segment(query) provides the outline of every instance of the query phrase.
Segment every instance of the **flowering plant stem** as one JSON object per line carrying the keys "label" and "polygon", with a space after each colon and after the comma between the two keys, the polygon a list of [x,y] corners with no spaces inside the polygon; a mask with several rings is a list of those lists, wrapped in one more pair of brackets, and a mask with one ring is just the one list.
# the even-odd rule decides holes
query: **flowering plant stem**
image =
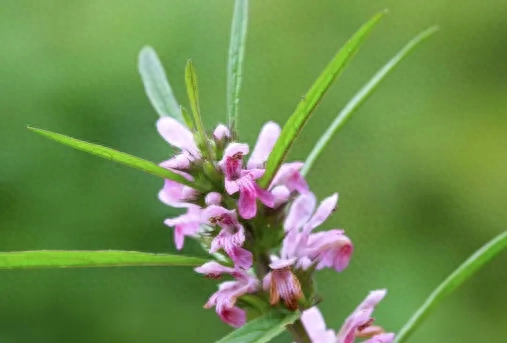
{"label": "flowering plant stem", "polygon": [[312,343],[312,341],[309,336],[301,320],[302,319],[298,319],[292,324],[287,326],[287,329],[291,334],[295,341],[295,342],[300,343]]}

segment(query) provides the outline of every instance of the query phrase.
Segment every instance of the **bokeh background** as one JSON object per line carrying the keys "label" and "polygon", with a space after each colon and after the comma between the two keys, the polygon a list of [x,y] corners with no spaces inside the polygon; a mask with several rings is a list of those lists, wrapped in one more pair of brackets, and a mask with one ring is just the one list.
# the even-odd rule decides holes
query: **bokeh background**
{"label": "bokeh background", "polygon": [[[314,79],[346,39],[375,12],[388,7],[390,11],[316,111],[293,150],[292,157],[303,159],[349,97],[410,38],[432,24],[440,24],[442,31],[418,48],[386,81],[327,148],[308,178],[319,198],[340,191],[340,209],[325,226],[345,228],[357,247],[350,267],[341,275],[327,270],[317,276],[324,301],[321,306],[330,327],[336,328],[370,289],[387,287],[390,294],[376,311],[376,319],[389,330],[397,330],[439,282],[475,250],[505,228],[507,193],[507,1],[399,0],[369,1],[253,0],[251,9],[239,128],[242,140],[253,143],[262,124],[269,119],[284,123]],[[124,0],[112,1],[21,0],[0,2],[0,251],[43,249],[121,249],[154,252],[175,252],[171,230],[161,223],[178,212],[159,203],[156,195],[163,182],[158,178],[58,145],[25,130],[28,124],[99,143],[155,161],[164,160],[173,153],[153,128],[157,116],[144,94],[137,70],[137,53],[146,43],[158,50],[179,101],[186,103],[182,70],[188,57],[193,59],[199,75],[202,111],[208,128],[225,119],[225,68],[233,1],[226,0],[144,1]],[[201,307],[217,285],[184,268],[129,268],[115,269],[0,271],[0,342],[88,342],[103,343],[213,342],[230,330],[210,311]],[[503,254],[446,300],[414,335],[410,342],[504,342],[507,319],[507,255]],[[202,254],[197,244],[187,243],[183,253]],[[289,336],[281,336],[277,342],[290,342]]]}

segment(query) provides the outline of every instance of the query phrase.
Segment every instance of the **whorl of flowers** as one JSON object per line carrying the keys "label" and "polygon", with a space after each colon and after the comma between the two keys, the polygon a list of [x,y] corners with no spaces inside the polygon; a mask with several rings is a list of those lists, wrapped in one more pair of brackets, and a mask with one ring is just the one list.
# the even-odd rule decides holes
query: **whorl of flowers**
{"label": "whorl of flowers", "polygon": [[[230,281],[224,281],[206,303],[205,308],[214,308],[222,321],[234,327],[240,327],[246,323],[248,308],[257,304],[303,311],[302,321],[312,341],[322,343],[330,342],[351,343],[358,337],[366,337],[368,343],[393,342],[394,335],[373,324],[372,311],[385,294],[385,290],[373,291],[346,320],[338,334],[326,328],[320,312],[315,306],[317,302],[313,280],[314,271],[329,267],[341,273],[348,265],[353,251],[352,242],[340,228],[315,232],[336,209],[338,198],[336,192],[319,203],[300,172],[303,162],[286,163],[281,166],[268,187],[262,189],[256,181],[264,175],[266,162],[280,134],[280,127],[275,123],[269,122],[265,124],[252,151],[248,144],[237,142],[237,134],[224,125],[218,125],[209,138],[204,138],[170,117],[161,117],[157,123],[158,132],[171,145],[180,150],[178,154],[160,165],[207,189],[206,193],[167,179],[159,194],[159,199],[169,206],[183,208],[186,212],[178,217],[164,220],[166,225],[174,228],[174,239],[177,249],[183,248],[185,237],[191,237],[201,242],[211,254],[220,254],[223,264],[217,263],[215,259],[195,269],[199,273],[211,279],[219,279],[226,275],[230,277]],[[241,301],[247,294],[250,301]]]}

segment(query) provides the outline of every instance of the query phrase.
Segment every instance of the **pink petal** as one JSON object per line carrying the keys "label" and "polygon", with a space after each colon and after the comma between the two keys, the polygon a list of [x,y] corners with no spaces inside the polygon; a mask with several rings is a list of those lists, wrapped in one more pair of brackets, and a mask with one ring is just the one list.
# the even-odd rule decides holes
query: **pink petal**
{"label": "pink petal", "polygon": [[310,337],[312,342],[325,343],[336,343],[335,338],[335,331],[326,329],[326,325],[322,315],[318,308],[315,306],[305,310],[302,314],[301,319],[306,330]]}
{"label": "pink petal", "polygon": [[237,181],[232,181],[225,179],[225,184],[224,182],[225,188],[228,194],[233,194],[239,191],[239,187]]}
{"label": "pink petal", "polygon": [[184,151],[186,151],[191,155],[195,157],[199,156],[197,145],[196,145],[192,134],[188,128],[183,125],[173,118],[166,116],[158,119],[156,126],[159,133],[168,143]]}
{"label": "pink petal", "polygon": [[246,312],[243,310],[237,307],[224,307],[219,312],[217,308],[217,312],[221,320],[226,323],[235,328],[238,328],[242,326],[246,323],[247,318],[246,317]]}
{"label": "pink petal", "polygon": [[279,170],[276,174],[269,188],[271,188],[277,185],[283,185],[287,187],[290,191],[297,191],[300,193],[308,193],[308,185],[306,181],[299,171],[304,165],[302,162],[293,162],[291,163],[286,163],[281,166]]}
{"label": "pink petal", "polygon": [[238,202],[238,211],[241,217],[245,219],[250,219],[255,217],[257,209],[256,198],[256,193],[250,191],[246,189],[240,189],[240,194]]}
{"label": "pink petal", "polygon": [[222,140],[225,138],[230,138],[230,132],[228,127],[222,124],[219,124],[215,129],[213,133],[214,138],[217,140]]}
{"label": "pink petal", "polygon": [[223,207],[216,205],[211,205],[203,210],[202,215],[202,221],[207,223],[214,224],[210,221],[217,221],[216,225],[218,225],[224,228],[233,228],[239,225],[235,210],[229,210]]}
{"label": "pink petal", "polygon": [[224,152],[224,157],[231,157],[237,154],[246,155],[249,153],[249,148],[248,144],[232,142],[233,143],[228,144]]}
{"label": "pink petal", "polygon": [[272,262],[269,266],[270,268],[275,270],[277,269],[281,269],[286,268],[291,266],[295,263],[297,258],[295,257],[287,259],[279,259]]}
{"label": "pink petal", "polygon": [[311,216],[315,208],[316,202],[315,196],[311,193],[301,195],[293,202],[285,221],[284,226],[285,230],[288,231],[301,228],[307,223]]}
{"label": "pink petal", "polygon": [[358,309],[362,309],[375,308],[385,296],[387,294],[387,290],[385,289],[378,289],[380,290],[375,290],[370,292],[368,295],[358,307]]}
{"label": "pink petal", "polygon": [[220,168],[224,173],[227,180],[235,180],[241,176],[241,171],[243,167],[243,156],[248,153],[249,148],[247,144],[236,143],[234,142],[228,145],[224,152],[224,155],[222,159],[219,163]]}
{"label": "pink petal", "polygon": [[394,341],[395,335],[392,333],[382,333],[377,335],[363,342],[364,343],[391,343]]}
{"label": "pink petal", "polygon": [[331,213],[335,210],[338,199],[338,194],[336,193],[331,196],[323,200],[313,216],[311,218],[308,223],[305,227],[305,231],[309,233],[313,229],[320,225],[329,217]]}
{"label": "pink petal", "polygon": [[194,269],[197,273],[203,274],[208,276],[210,275],[219,276],[226,273],[227,274],[232,274],[236,271],[235,270],[234,268],[226,267],[214,261],[211,261],[206,263],[201,266]]}
{"label": "pink petal", "polygon": [[270,191],[273,195],[274,199],[274,204],[273,208],[277,208],[289,201],[290,193],[290,191],[284,186],[276,186]]}
{"label": "pink petal", "polygon": [[255,169],[244,170],[242,173],[242,177],[247,177],[251,179],[251,180],[255,180],[263,176],[265,172],[265,169],[257,169],[253,168]]}
{"label": "pink petal", "polygon": [[270,192],[263,189],[256,184],[255,183],[255,188],[257,195],[257,196],[262,203],[268,207],[273,208],[275,204],[275,199],[274,195]]}
{"label": "pink petal", "polygon": [[249,251],[238,246],[235,246],[230,249],[227,249],[227,253],[234,263],[235,267],[239,268],[248,269],[252,266],[253,262],[253,255]]}
{"label": "pink petal", "polygon": [[258,168],[263,167],[278,138],[280,134],[280,129],[279,125],[273,122],[267,122],[263,127],[260,133],[256,144],[247,165],[247,169]]}
{"label": "pink petal", "polygon": [[[187,153],[183,153],[177,154],[177,155],[170,159],[159,164],[161,166],[167,169],[188,169],[190,166],[191,162],[193,159],[193,157]],[[187,174],[190,178],[191,178],[191,176]],[[188,177],[184,175],[187,179],[188,179]]]}
{"label": "pink petal", "polygon": [[222,201],[222,197],[220,193],[216,192],[211,192],[207,194],[205,198],[205,203],[208,205],[219,205],[221,202]]}

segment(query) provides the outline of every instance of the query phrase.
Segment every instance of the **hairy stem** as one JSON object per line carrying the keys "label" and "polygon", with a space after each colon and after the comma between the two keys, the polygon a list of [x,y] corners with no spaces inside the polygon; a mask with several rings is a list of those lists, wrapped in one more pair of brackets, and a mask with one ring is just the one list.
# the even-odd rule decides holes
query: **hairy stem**
{"label": "hairy stem", "polygon": [[287,329],[291,334],[296,343],[312,343],[312,341],[309,336],[301,320],[299,319],[292,324],[287,326]]}

